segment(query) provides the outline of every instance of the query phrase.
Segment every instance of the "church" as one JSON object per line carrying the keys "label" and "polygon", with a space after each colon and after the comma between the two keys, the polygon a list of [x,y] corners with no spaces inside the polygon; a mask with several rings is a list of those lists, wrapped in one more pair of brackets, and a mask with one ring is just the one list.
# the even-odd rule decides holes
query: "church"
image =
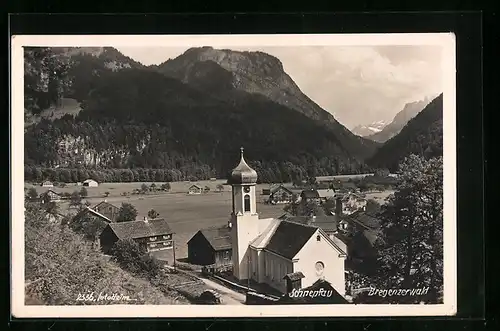
{"label": "church", "polygon": [[241,148],[241,156],[239,164],[233,170],[227,183],[232,186],[232,210],[229,224],[232,244],[233,275],[241,281],[251,280],[262,284],[266,284],[282,293],[288,293],[295,289],[304,288],[312,285],[319,280],[327,280],[340,295],[345,296],[345,261],[347,253],[346,244],[334,236],[330,237],[321,229],[317,227],[286,220],[271,218],[259,218],[257,211],[256,194],[257,172],[246,163],[243,154],[243,148]]}

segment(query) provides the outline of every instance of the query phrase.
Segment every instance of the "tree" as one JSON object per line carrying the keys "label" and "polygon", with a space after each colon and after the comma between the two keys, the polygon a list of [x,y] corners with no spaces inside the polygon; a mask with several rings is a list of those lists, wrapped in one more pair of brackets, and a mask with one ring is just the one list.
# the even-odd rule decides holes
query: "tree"
{"label": "tree", "polygon": [[161,185],[161,190],[166,191],[170,191],[171,187],[170,183],[168,182]]}
{"label": "tree", "polygon": [[204,193],[208,193],[210,191],[210,187],[206,186],[204,188]]}
{"label": "tree", "polygon": [[442,234],[443,218],[443,178],[442,157],[425,160],[422,156],[410,155],[400,164],[398,174],[399,180],[394,193],[388,198],[388,202],[383,208],[381,214],[382,221],[381,228],[381,233],[376,243],[379,250],[380,274],[378,280],[381,286],[388,288],[400,287],[405,288],[416,288],[429,287],[428,296],[416,299],[435,303],[441,301],[443,281],[443,238]]}
{"label": "tree", "polygon": [[155,183],[152,183],[150,186],[150,190],[154,192],[156,192],[157,188]]}
{"label": "tree", "polygon": [[82,198],[79,191],[75,191],[71,194],[70,199],[70,206],[79,206],[81,204]]}
{"label": "tree", "polygon": [[82,187],[79,193],[81,197],[86,197],[88,196],[88,192],[86,188],[84,187]]}
{"label": "tree", "polygon": [[329,214],[330,216],[331,212],[335,212],[335,199],[333,198],[329,198],[331,199],[327,199],[322,205],[322,207],[324,211],[328,216]]}
{"label": "tree", "polygon": [[114,260],[119,263],[122,268],[135,274],[144,275],[151,279],[157,276],[161,269],[161,264],[155,259],[147,254],[145,248],[139,245],[138,243],[131,239],[126,239],[124,240],[119,240],[112,246],[111,253]]}
{"label": "tree", "polygon": [[44,204],[49,203],[51,200],[50,194],[47,192],[43,192],[45,193],[41,194],[40,199],[41,197],[41,202]]}
{"label": "tree", "polygon": [[145,193],[149,191],[149,187],[144,183],[141,185],[141,189],[142,193]]}
{"label": "tree", "polygon": [[381,208],[381,206],[376,200],[372,199],[368,199],[367,201],[366,208],[366,212],[372,213],[376,213],[380,212]]}
{"label": "tree", "polygon": [[44,204],[44,208],[47,213],[54,216],[59,214],[60,210],[59,205],[56,203],[52,201],[48,201],[50,202]]}
{"label": "tree", "polygon": [[224,191],[224,186],[221,184],[217,184],[216,189],[218,189],[216,190],[220,192]]}
{"label": "tree", "polygon": [[122,203],[122,204],[119,210],[117,218],[117,222],[135,221],[136,217],[137,217],[138,213],[136,209],[132,204],[128,203]]}
{"label": "tree", "polygon": [[27,197],[30,199],[34,199],[38,198],[38,193],[36,189],[37,188],[32,187],[28,189],[27,193]]}
{"label": "tree", "polygon": [[148,217],[152,219],[155,219],[159,217],[159,213],[156,210],[152,209],[148,212]]}
{"label": "tree", "polygon": [[111,192],[108,191],[104,192],[103,196],[104,194],[104,197],[107,197],[111,194],[109,193]]}

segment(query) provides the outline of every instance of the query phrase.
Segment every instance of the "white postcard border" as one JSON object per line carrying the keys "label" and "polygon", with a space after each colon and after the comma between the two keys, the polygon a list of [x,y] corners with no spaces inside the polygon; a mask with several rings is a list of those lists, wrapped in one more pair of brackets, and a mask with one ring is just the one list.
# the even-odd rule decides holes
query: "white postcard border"
{"label": "white postcard border", "polygon": [[[127,318],[136,317],[163,317],[167,318],[184,317],[340,317],[397,316],[445,316],[454,315],[457,310],[457,292],[456,197],[456,64],[455,35],[451,33],[417,33],[413,34],[324,34],[278,35],[171,35],[167,36],[153,35],[18,35],[11,38],[11,175],[11,313],[16,318],[97,317]],[[69,306],[25,306],[24,279],[24,158],[23,75],[23,46],[81,47],[88,46],[105,46],[122,47],[126,46],[159,47],[160,44],[166,47],[225,46],[320,46],[335,45],[342,46],[403,45],[442,45],[443,95],[443,104],[444,220],[443,230],[444,254],[444,303],[435,305],[392,305],[388,304],[340,305],[254,305],[231,306],[169,305],[165,306],[145,305]]]}

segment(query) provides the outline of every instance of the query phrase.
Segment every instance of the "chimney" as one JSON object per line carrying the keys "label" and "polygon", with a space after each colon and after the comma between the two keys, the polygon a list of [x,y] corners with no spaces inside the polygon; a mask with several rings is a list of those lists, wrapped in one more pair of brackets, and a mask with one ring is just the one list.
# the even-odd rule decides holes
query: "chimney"
{"label": "chimney", "polygon": [[335,213],[337,216],[341,216],[342,214],[342,198],[338,197],[336,200],[335,207]]}

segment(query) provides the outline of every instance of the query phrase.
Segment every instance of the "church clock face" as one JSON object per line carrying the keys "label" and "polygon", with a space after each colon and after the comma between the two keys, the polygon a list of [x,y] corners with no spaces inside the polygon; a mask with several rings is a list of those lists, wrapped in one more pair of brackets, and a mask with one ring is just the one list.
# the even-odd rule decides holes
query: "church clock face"
{"label": "church clock face", "polygon": [[247,193],[251,192],[250,191],[250,187],[246,186],[244,188],[244,192]]}

